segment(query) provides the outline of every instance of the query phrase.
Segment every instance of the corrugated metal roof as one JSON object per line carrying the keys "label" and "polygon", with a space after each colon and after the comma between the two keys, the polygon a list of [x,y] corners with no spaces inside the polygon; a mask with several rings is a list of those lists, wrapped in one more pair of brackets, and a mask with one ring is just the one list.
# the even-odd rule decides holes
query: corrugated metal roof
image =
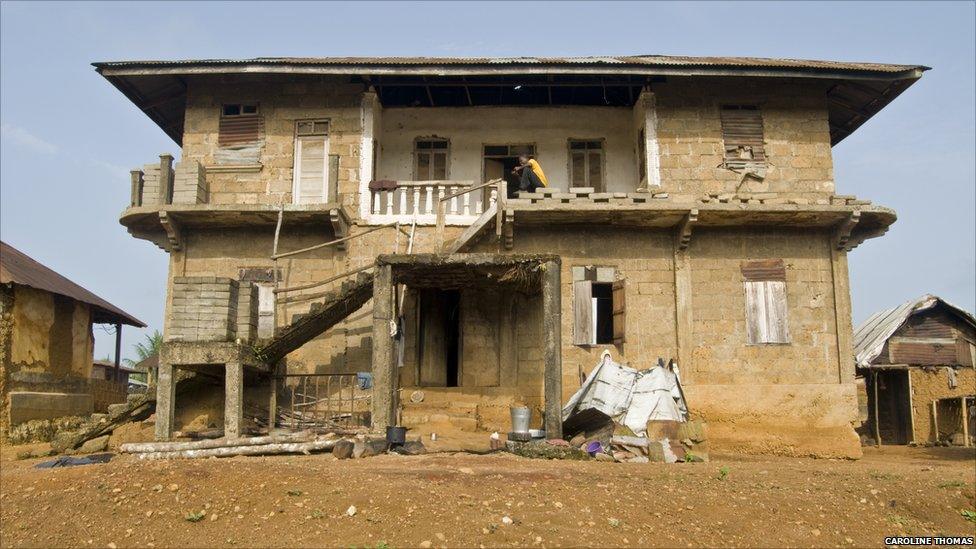
{"label": "corrugated metal roof", "polygon": [[115,306],[9,245],[0,240],[0,283],[7,284],[13,283],[65,296],[90,305],[98,309],[96,316],[101,312],[101,318],[97,318],[98,322],[115,322],[138,327],[147,327],[144,323]]}
{"label": "corrugated metal roof", "polygon": [[897,73],[913,70],[929,70],[926,66],[912,65],[778,58],[732,57],[704,57],[649,55],[629,56],[545,57],[265,57],[246,59],[151,60],[118,61],[94,63],[96,67],[170,66],[193,65],[296,65],[405,66],[439,66],[448,65],[467,66],[490,65],[533,65],[572,66],[613,65],[617,66],[724,67],[784,68],[793,69],[822,69],[842,71],[867,71]]}
{"label": "corrugated metal roof", "polygon": [[872,362],[881,352],[888,339],[912,316],[920,312],[928,310],[940,304],[945,306],[968,321],[976,328],[976,318],[970,313],[936,296],[930,294],[926,294],[918,298],[875,314],[858,326],[854,333],[854,349],[856,366],[865,368],[870,367]]}

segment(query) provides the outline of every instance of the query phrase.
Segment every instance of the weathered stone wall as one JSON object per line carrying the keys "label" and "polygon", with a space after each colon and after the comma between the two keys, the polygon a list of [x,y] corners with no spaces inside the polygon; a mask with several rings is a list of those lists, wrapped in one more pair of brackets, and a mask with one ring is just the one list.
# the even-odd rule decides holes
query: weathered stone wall
{"label": "weathered stone wall", "polygon": [[91,410],[91,397],[88,382],[92,367],[93,339],[90,326],[90,306],[67,298],[24,286],[12,285],[4,287],[0,304],[0,411],[0,437],[5,436],[11,424],[29,419],[56,417],[52,414],[73,415]]}
{"label": "weathered stone wall", "polygon": [[[912,411],[914,417],[915,441],[921,443],[936,442],[932,406],[932,402],[937,399],[958,398],[963,396],[976,394],[976,370],[971,367],[960,367],[956,369],[957,383],[956,388],[950,388],[948,382],[948,367],[937,367],[932,369],[912,368],[911,373]],[[960,417],[938,417],[939,426],[944,435],[949,434],[950,427],[957,426],[961,429]]]}
{"label": "weathered stone wall", "polygon": [[[791,82],[775,82],[757,79],[691,79],[671,78],[665,83],[653,85],[656,101],[657,133],[660,156],[662,190],[678,195],[697,197],[707,193],[733,193],[739,190],[753,192],[774,192],[796,197],[823,198],[834,192],[833,171],[826,102],[826,90],[822,84],[801,81]],[[743,182],[742,174],[722,167],[724,153],[720,114],[721,105],[758,105],[762,112],[767,170],[764,181],[747,180]]]}
{"label": "weathered stone wall", "polygon": [[[208,169],[206,179],[210,202],[216,204],[277,204],[280,198],[289,204],[292,199],[295,129],[295,121],[305,119],[329,119],[329,155],[339,155],[338,191],[345,205],[355,212],[358,201],[359,146],[361,134],[360,105],[362,85],[348,84],[346,79],[323,77],[265,78],[229,77],[194,77],[188,79],[187,103],[182,158],[196,160]],[[262,138],[256,145],[234,148],[218,146],[218,131],[222,105],[227,103],[255,103],[259,104],[259,112],[263,120]]]}

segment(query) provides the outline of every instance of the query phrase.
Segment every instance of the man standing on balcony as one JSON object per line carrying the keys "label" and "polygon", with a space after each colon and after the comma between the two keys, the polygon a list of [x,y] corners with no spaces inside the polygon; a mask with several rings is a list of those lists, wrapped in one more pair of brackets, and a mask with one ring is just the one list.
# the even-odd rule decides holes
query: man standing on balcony
{"label": "man standing on balcony", "polygon": [[535,159],[531,159],[526,155],[519,155],[519,164],[512,172],[520,175],[520,191],[534,192],[536,188],[543,187],[548,187],[548,181],[540,165]]}

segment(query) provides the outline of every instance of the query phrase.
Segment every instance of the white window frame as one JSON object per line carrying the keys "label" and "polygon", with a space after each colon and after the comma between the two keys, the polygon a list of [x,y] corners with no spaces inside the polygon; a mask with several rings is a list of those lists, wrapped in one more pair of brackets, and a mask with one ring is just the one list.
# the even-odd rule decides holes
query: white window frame
{"label": "white window frame", "polygon": [[[413,169],[413,178],[418,181],[427,180],[450,180],[451,148],[450,140],[445,138],[429,136],[431,137],[419,137],[414,140]],[[439,179],[433,177],[434,165],[434,155],[438,153],[444,154],[445,168],[445,174],[443,178]],[[419,170],[419,158],[421,154],[425,154],[429,155],[428,173],[431,177],[426,178],[420,177]],[[420,149],[418,145],[422,142],[438,142],[446,144],[443,149]]]}
{"label": "white window frame", "polygon": [[[294,152],[293,171],[292,204],[302,204],[301,199],[301,169],[302,161],[301,157],[302,143],[306,141],[322,140],[324,142],[323,153],[322,187],[319,202],[304,202],[308,204],[320,204],[328,201],[328,192],[330,165],[330,142],[328,129],[330,125],[328,120],[317,119],[313,120],[298,120],[295,124]],[[323,133],[315,133],[299,135],[299,124],[308,123],[325,123],[327,130]]]}
{"label": "white window frame", "polygon": [[[604,138],[593,138],[589,139],[577,138],[572,138],[567,141],[568,161],[568,178],[570,187],[589,187],[593,186],[597,192],[605,192],[607,187],[606,174],[606,144]],[[590,160],[590,153],[594,151],[599,151],[600,161],[600,170],[601,188],[595,187],[590,180],[590,172],[589,168]],[[584,181],[581,185],[573,181],[573,153],[582,151],[584,160]],[[598,150],[585,147],[582,149],[573,149],[573,144],[578,143],[586,143],[599,142],[600,146]]]}

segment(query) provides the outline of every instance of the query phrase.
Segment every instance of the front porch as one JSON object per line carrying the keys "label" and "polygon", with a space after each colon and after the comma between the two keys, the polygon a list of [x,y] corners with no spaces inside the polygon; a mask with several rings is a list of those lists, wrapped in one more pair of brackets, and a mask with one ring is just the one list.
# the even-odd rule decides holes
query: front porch
{"label": "front porch", "polygon": [[[377,258],[373,290],[372,393],[372,427],[377,430],[406,421],[415,422],[416,404],[424,400],[424,392],[435,407],[437,399],[454,401],[451,395],[461,395],[477,404],[479,398],[497,398],[505,402],[531,398],[539,390],[545,429],[551,438],[561,434],[560,259],[556,256],[538,255],[455,254],[451,255],[421,254],[416,255],[382,255]],[[435,332],[434,327],[444,323],[425,321],[423,316],[416,316],[416,324],[404,319],[406,310],[424,310],[429,318],[439,318],[435,292],[463,292],[467,305],[460,326],[468,326],[467,338],[458,341],[453,369],[442,354],[432,352],[452,336],[444,331]],[[540,325],[527,334],[528,344],[538,352],[539,372],[538,380],[519,374],[517,344],[512,339],[516,319],[503,313],[499,303],[507,296],[517,293],[533,297],[528,309],[539,309],[536,315],[528,315]],[[470,418],[473,423],[464,421],[465,406],[455,406],[449,405],[454,426],[462,430],[476,430],[477,418]],[[408,289],[419,299],[405,307],[403,297]],[[426,355],[414,352],[427,348]],[[489,295],[500,297],[493,302]]]}

